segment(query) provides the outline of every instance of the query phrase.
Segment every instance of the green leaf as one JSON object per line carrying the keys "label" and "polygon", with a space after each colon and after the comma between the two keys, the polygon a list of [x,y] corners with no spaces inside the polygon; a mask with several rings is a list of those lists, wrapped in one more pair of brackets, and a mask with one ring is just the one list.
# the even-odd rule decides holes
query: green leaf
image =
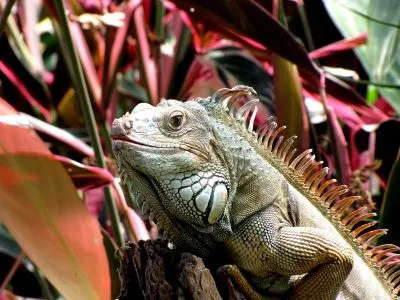
{"label": "green leaf", "polygon": [[290,136],[296,135],[298,137],[295,143],[297,148],[305,150],[305,149],[309,148],[309,125],[304,105],[300,80],[297,67],[292,63],[286,59],[277,55],[273,55],[274,77],[273,76],[275,100],[277,111],[276,115],[279,123],[287,126],[285,133],[285,135]]}
{"label": "green leaf", "polygon": [[117,87],[118,91],[122,94],[133,98],[136,99],[141,102],[149,102],[149,99],[147,93],[146,95],[146,90],[135,82],[135,72],[132,68],[130,70],[123,74],[121,74],[121,73],[117,75]]}
{"label": "green leaf", "polygon": [[0,225],[0,253],[4,253],[14,258],[18,256],[21,250],[19,246],[8,232],[4,227]]}
{"label": "green leaf", "polygon": [[380,84],[395,85],[399,85],[399,88],[389,88],[379,87],[379,91],[396,110],[400,114],[400,22],[399,0],[362,0],[354,1],[332,0],[323,0],[324,4],[335,24],[346,38],[358,35],[364,32],[368,31],[368,41],[366,46],[359,47],[355,51],[360,60],[372,81]]}

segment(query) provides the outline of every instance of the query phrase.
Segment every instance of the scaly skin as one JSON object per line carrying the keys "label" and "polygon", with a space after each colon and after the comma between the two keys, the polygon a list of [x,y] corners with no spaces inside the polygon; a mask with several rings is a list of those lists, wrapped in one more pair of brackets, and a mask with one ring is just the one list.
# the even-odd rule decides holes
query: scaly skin
{"label": "scaly skin", "polygon": [[[132,112],[114,121],[112,131],[114,152],[123,177],[127,177],[137,201],[143,208],[144,213],[150,213],[165,230],[172,242],[203,256],[209,256],[222,246],[226,251],[232,264],[245,271],[247,280],[259,293],[268,298],[322,299],[392,299],[392,287],[385,281],[383,273],[374,267],[346,228],[336,221],[318,199],[330,200],[328,193],[318,196],[316,190],[324,184],[316,178],[314,192],[303,183],[311,177],[313,172],[305,179],[300,178],[309,169],[303,164],[303,170],[291,170],[276,158],[285,152],[285,148],[277,148],[274,155],[272,145],[278,145],[276,141],[265,142],[275,131],[265,129],[260,143],[255,133],[251,133],[254,121],[250,121],[248,131],[245,121],[249,110],[241,109],[236,119],[229,116],[227,105],[229,97],[233,99],[238,95],[249,94],[251,88],[237,87],[231,90],[221,90],[212,98],[198,99],[184,103],[174,100],[163,101],[156,107],[146,104],[138,104]],[[346,190],[338,188],[338,196]],[[307,154],[306,161],[314,163]],[[356,198],[342,202],[348,204]],[[339,210],[340,206],[335,206],[333,210]]]}

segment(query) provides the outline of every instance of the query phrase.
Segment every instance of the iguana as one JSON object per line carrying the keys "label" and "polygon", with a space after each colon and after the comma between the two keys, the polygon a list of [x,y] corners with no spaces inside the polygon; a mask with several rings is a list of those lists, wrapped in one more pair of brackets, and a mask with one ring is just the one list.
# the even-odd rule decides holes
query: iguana
{"label": "iguana", "polygon": [[[237,86],[231,89],[220,89],[213,96],[190,101],[164,100],[156,107],[143,103],[136,106],[133,111],[114,121],[112,127],[113,149],[123,180],[127,179],[142,211],[163,228],[173,243],[189,249],[200,256],[209,256],[219,249],[225,250],[231,264],[225,269],[236,281],[249,298],[338,299],[396,299],[400,288],[400,265],[397,252],[400,248],[390,244],[373,247],[368,244],[387,231],[383,229],[370,229],[377,222],[365,222],[374,215],[362,208],[349,212],[349,207],[359,196],[345,196],[347,186],[337,185],[334,179],[326,180],[328,168],[321,166],[309,149],[297,156],[292,148],[295,137],[284,138],[282,134],[285,127],[280,127],[271,119],[254,129],[254,122],[257,112],[257,99],[248,100],[250,94],[256,93],[251,87]],[[245,97],[245,104],[237,107]]]}

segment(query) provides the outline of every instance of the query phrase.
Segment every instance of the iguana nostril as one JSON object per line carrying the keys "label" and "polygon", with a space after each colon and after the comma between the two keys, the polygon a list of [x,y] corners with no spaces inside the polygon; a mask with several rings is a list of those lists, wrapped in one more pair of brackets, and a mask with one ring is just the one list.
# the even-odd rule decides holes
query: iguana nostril
{"label": "iguana nostril", "polygon": [[131,121],[133,120],[125,119],[124,124],[124,128],[129,130],[132,129],[133,122]]}
{"label": "iguana nostril", "polygon": [[123,136],[127,134],[125,129],[124,128],[121,123],[121,119],[115,119],[112,124],[111,133],[111,137],[114,137]]}

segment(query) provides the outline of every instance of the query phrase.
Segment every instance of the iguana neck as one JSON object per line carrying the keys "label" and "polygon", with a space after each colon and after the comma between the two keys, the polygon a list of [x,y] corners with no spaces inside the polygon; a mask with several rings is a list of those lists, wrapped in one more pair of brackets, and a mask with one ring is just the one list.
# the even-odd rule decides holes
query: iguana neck
{"label": "iguana neck", "polygon": [[[223,153],[229,166],[231,187],[230,196],[230,221],[234,227],[246,218],[251,216],[272,203],[277,195],[275,195],[284,181],[283,176],[255,151],[253,147],[246,141],[246,137],[240,136],[235,128],[221,124],[217,124],[215,132],[219,147]],[[232,139],[233,135],[237,138]],[[273,187],[270,189],[266,188]]]}

